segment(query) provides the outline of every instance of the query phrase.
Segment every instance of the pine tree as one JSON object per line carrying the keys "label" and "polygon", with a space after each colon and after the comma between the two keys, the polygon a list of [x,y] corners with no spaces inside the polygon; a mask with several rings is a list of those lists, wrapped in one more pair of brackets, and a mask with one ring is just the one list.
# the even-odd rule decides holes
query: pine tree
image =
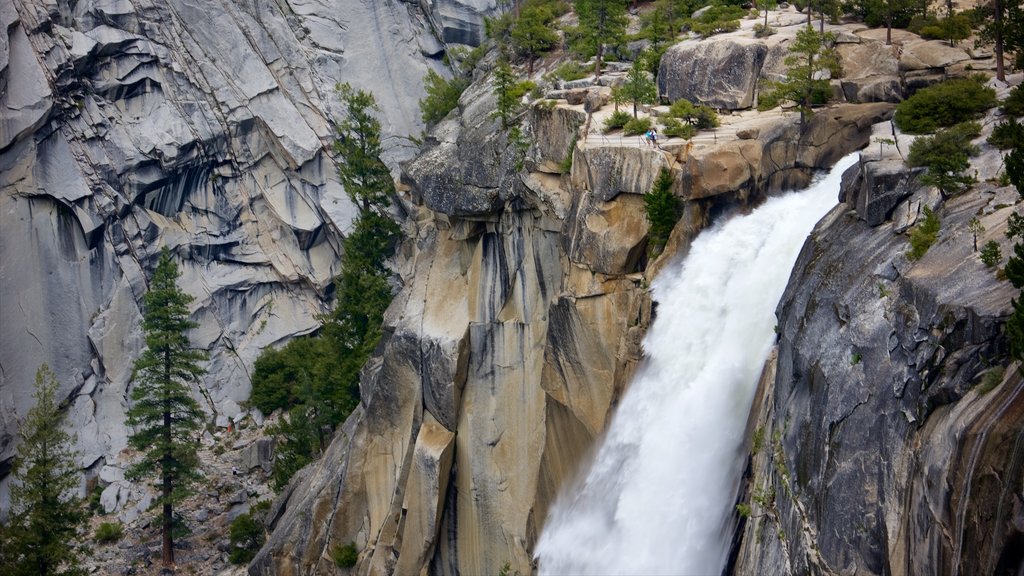
{"label": "pine tree", "polygon": [[518,110],[521,96],[516,88],[515,76],[511,67],[506,59],[500,58],[494,70],[494,91],[497,101],[495,116],[501,120],[502,129],[506,130],[512,125],[512,119]]}
{"label": "pine tree", "polygon": [[522,7],[519,18],[515,22],[511,30],[510,35],[512,46],[518,54],[527,59],[528,63],[528,75],[532,76],[534,68],[534,60],[538,57],[551,49],[558,41],[558,36],[549,25],[553,18],[551,11],[547,6],[532,4]]}
{"label": "pine tree", "polygon": [[831,33],[818,33],[810,26],[806,26],[796,34],[796,38],[790,48],[790,55],[785,58],[784,62],[787,67],[787,75],[785,80],[773,84],[775,97],[795,102],[800,113],[800,123],[802,129],[806,124],[806,118],[811,112],[813,105],[826,102],[830,96],[830,88],[826,73],[834,72],[839,66],[838,56],[834,48],[835,36]]}
{"label": "pine tree", "polygon": [[680,209],[679,200],[671,190],[673,180],[669,170],[662,168],[655,181],[650,192],[644,194],[643,198],[649,223],[649,241],[650,251],[652,255],[658,254],[667,242],[674,227],[680,216]]}
{"label": "pine tree", "polygon": [[621,94],[628,101],[632,103],[633,113],[633,117],[636,118],[639,104],[653,104],[657,99],[657,90],[656,86],[646,70],[643,61],[638,61],[633,64],[621,89]]}
{"label": "pine tree", "polygon": [[140,459],[129,468],[126,475],[130,479],[155,478],[159,493],[153,504],[161,507],[162,561],[168,567],[174,565],[173,534],[173,507],[189,494],[189,487],[199,478],[198,443],[196,432],[202,427],[203,412],[191,394],[189,384],[198,381],[204,372],[198,363],[206,358],[205,353],[192,348],[186,332],[198,325],[189,319],[188,305],[194,299],[180,290],[177,285],[178,269],[168,249],[163,247],[149,289],[143,300],[143,328],[147,348],[135,363],[133,378],[135,384],[131,394],[132,404],[127,413],[128,423],[134,430],[129,439],[129,445],[141,452]]}
{"label": "pine tree", "polygon": [[0,544],[0,567],[6,576],[22,576],[76,575],[85,573],[79,566],[80,554],[76,544],[86,516],[82,502],[75,494],[79,486],[79,473],[75,465],[76,454],[71,447],[72,439],[62,428],[57,396],[59,385],[53,372],[44,363],[36,373],[34,397],[37,403],[27,414],[20,430],[24,438],[17,451],[11,491],[12,517]]}
{"label": "pine tree", "polygon": [[624,3],[620,0],[575,0],[575,10],[579,20],[578,39],[575,48],[588,54],[592,53],[596,55],[595,75],[600,76],[602,62],[607,48],[621,43],[625,35],[626,26],[628,22]]}
{"label": "pine tree", "polygon": [[362,90],[357,90],[347,83],[336,85],[336,92],[344,107],[343,116],[336,128],[335,151],[341,159],[338,169],[339,175],[347,193],[363,215],[373,210],[382,210],[390,206],[390,196],[395,186],[387,167],[381,160],[380,123],[373,114],[378,108],[372,94]]}

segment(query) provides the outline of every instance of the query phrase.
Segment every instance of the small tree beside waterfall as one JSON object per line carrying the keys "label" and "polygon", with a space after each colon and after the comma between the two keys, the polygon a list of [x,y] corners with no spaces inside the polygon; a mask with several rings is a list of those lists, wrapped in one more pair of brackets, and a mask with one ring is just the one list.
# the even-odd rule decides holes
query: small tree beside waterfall
{"label": "small tree beside waterfall", "polygon": [[806,126],[806,119],[812,112],[812,107],[826,104],[831,97],[829,78],[837,76],[839,72],[839,57],[835,48],[836,36],[830,32],[817,32],[809,25],[798,32],[790,48],[790,54],[783,60],[787,68],[786,78],[782,81],[766,83],[768,90],[759,97],[759,108],[770,108],[784,101],[793,101],[800,113],[800,127]]}
{"label": "small tree beside waterfall", "polygon": [[671,190],[673,181],[671,173],[668,169],[662,167],[650,191],[643,195],[648,220],[650,224],[648,249],[651,256],[657,256],[664,248],[676,223],[680,216],[680,206],[679,199]]}

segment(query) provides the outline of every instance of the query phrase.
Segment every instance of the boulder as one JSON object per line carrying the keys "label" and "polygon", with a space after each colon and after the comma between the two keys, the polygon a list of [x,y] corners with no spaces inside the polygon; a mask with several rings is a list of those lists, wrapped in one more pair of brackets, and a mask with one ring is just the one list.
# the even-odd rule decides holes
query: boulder
{"label": "boulder", "polygon": [[670,47],[663,56],[659,67],[658,82],[659,92],[671,100],[682,98],[716,108],[731,110],[750,108],[754,102],[754,89],[768,50],[764,42],[736,37],[713,37],[699,42],[684,42]]}
{"label": "boulder", "polygon": [[870,226],[876,226],[888,220],[894,208],[919,188],[918,178],[924,170],[923,168],[908,168],[901,159],[874,161],[867,161],[862,158],[860,162],[853,166],[843,174],[840,200],[845,202],[856,210],[860,218]]}

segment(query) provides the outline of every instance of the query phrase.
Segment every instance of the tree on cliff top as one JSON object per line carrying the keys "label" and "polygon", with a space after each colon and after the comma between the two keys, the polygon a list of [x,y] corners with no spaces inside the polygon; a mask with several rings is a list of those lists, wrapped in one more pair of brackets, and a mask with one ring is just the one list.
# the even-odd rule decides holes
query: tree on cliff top
{"label": "tree on cliff top", "polygon": [[623,0],[575,0],[574,5],[579,21],[574,49],[587,55],[592,54],[596,55],[595,75],[600,76],[602,63],[606,49],[610,46],[616,46],[622,42],[628,21]]}
{"label": "tree on cliff top", "polygon": [[812,106],[826,103],[832,95],[828,78],[837,72],[839,64],[838,55],[834,47],[836,38],[831,32],[821,33],[816,31],[809,25],[798,32],[790,48],[790,54],[783,60],[787,68],[787,74],[784,80],[770,84],[773,97],[778,100],[788,100],[794,102],[800,112],[800,126],[805,127],[807,116],[811,114]]}
{"label": "tree on cliff top", "polygon": [[143,299],[143,328],[147,348],[135,363],[133,378],[135,384],[131,394],[132,404],[127,413],[128,423],[134,430],[128,440],[131,447],[141,452],[140,459],[128,469],[126,476],[134,481],[152,476],[159,493],[153,504],[161,507],[162,559],[164,566],[174,566],[173,533],[173,506],[190,494],[190,487],[199,477],[198,444],[196,432],[201,428],[203,413],[191,394],[189,384],[198,381],[204,372],[198,363],[206,358],[205,353],[192,348],[186,332],[198,325],[189,319],[188,305],[194,299],[177,288],[178,269],[168,249],[163,247],[148,291]]}
{"label": "tree on cliff top", "polygon": [[374,210],[380,211],[390,206],[390,195],[393,191],[394,184],[387,166],[381,161],[380,122],[373,114],[378,108],[372,94],[362,90],[357,90],[347,83],[336,85],[336,91],[343,106],[343,116],[336,126],[335,151],[339,157],[338,173],[348,195],[359,208],[362,215]]}
{"label": "tree on cliff top", "polygon": [[12,515],[0,554],[0,573],[11,576],[40,576],[85,574],[79,566],[80,554],[75,544],[86,519],[82,501],[74,495],[79,486],[79,473],[75,465],[76,454],[71,447],[72,439],[62,428],[57,396],[59,385],[53,372],[44,363],[36,373],[34,397],[37,403],[27,414],[20,431],[24,438],[17,450],[11,492]]}
{"label": "tree on cliff top", "polygon": [[632,103],[633,117],[637,119],[637,110],[639,104],[652,104],[656,102],[657,98],[657,88],[654,82],[649,75],[645,68],[645,62],[641,60],[635,61],[626,78],[625,82],[621,87],[621,95]]}

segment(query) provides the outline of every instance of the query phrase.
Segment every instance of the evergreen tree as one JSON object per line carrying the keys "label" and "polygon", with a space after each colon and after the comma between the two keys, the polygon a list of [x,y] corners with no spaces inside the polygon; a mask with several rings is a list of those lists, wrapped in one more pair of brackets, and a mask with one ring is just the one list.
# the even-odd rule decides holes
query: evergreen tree
{"label": "evergreen tree", "polygon": [[390,196],[394,188],[394,182],[387,167],[381,160],[380,123],[372,113],[379,109],[372,94],[362,90],[357,90],[347,83],[336,85],[336,92],[343,105],[343,116],[336,128],[335,151],[342,160],[338,168],[340,178],[348,195],[364,215],[373,210],[381,211],[390,205]]}
{"label": "evergreen tree", "polygon": [[462,93],[469,85],[469,80],[463,76],[457,75],[450,79],[446,79],[433,70],[429,70],[424,78],[424,85],[427,95],[419,103],[422,119],[426,125],[435,124],[441,120],[452,110],[457,107],[459,99]]}
{"label": "evergreen tree", "polygon": [[600,76],[602,63],[606,50],[610,46],[616,46],[623,41],[628,20],[626,15],[625,6],[622,0],[574,0],[575,10],[579,20],[578,36],[576,44],[576,49],[587,54],[596,54],[595,75]]}
{"label": "evergreen tree", "polygon": [[657,89],[655,83],[650,77],[642,61],[638,61],[633,64],[621,89],[621,96],[632,103],[633,113],[633,117],[637,119],[638,104],[654,104],[657,100]]}
{"label": "evergreen tree", "polygon": [[[321,318],[324,323],[318,336],[294,340],[280,351],[268,350],[257,361],[253,381],[252,402],[267,409],[287,408],[286,414],[270,432],[279,439],[272,471],[275,487],[282,488],[297,470],[316,459],[326,447],[330,433],[359,405],[359,372],[381,339],[384,313],[393,298],[386,262],[393,254],[401,230],[385,211],[394,188],[393,181],[379,175],[384,165],[378,156],[367,157],[368,152],[379,151],[379,146],[359,147],[339,143],[339,172],[360,185],[358,199],[363,208],[342,244],[344,256],[341,273],[335,280],[336,305],[334,310]],[[380,142],[379,123],[367,114],[377,107],[372,95],[342,87],[340,91],[349,111],[348,129],[338,137],[349,141]],[[357,129],[353,117],[362,119]]]}
{"label": "evergreen tree", "polygon": [[148,291],[143,299],[143,329],[147,347],[134,365],[132,400],[127,422],[134,430],[129,439],[129,446],[141,452],[140,459],[129,468],[126,475],[130,479],[155,478],[158,495],[153,504],[161,507],[162,560],[165,567],[174,565],[173,534],[173,507],[190,493],[189,488],[199,478],[198,441],[196,432],[202,427],[203,412],[191,394],[189,384],[198,381],[204,372],[198,363],[206,358],[205,353],[192,348],[186,332],[198,325],[189,319],[188,305],[194,299],[180,290],[176,284],[178,269],[168,249],[163,247]]}
{"label": "evergreen tree", "polygon": [[512,120],[518,110],[521,96],[516,88],[515,76],[511,67],[506,59],[500,58],[494,70],[494,91],[497,101],[495,116],[501,120],[502,129],[506,130],[511,126]]}
{"label": "evergreen tree", "polygon": [[535,59],[553,48],[558,41],[558,36],[549,25],[554,18],[549,7],[533,2],[522,7],[519,17],[515,22],[511,30],[510,35],[512,46],[519,55],[527,59],[528,65],[528,75],[533,75]]}
{"label": "evergreen tree", "polygon": [[87,518],[82,501],[75,494],[79,485],[79,473],[75,465],[76,454],[71,447],[72,439],[62,428],[57,396],[59,385],[53,372],[44,363],[36,373],[34,397],[37,403],[27,414],[20,430],[24,438],[17,451],[11,488],[12,518],[0,545],[0,569],[7,576],[23,576],[76,575],[86,573],[79,567],[80,555],[75,543]]}
{"label": "evergreen tree", "polygon": [[680,205],[679,200],[671,190],[673,180],[669,170],[662,168],[655,181],[650,192],[644,194],[644,201],[649,224],[649,249],[652,255],[658,254],[666,244],[673,229],[680,216]]}
{"label": "evergreen tree", "polygon": [[829,82],[826,75],[835,71],[838,67],[838,56],[834,47],[835,37],[832,33],[818,33],[810,26],[806,26],[796,34],[796,38],[790,48],[790,54],[783,60],[787,68],[787,75],[785,80],[772,84],[775,98],[793,101],[800,112],[800,127],[806,126],[806,117],[811,113],[813,105],[827,102],[831,94]]}

